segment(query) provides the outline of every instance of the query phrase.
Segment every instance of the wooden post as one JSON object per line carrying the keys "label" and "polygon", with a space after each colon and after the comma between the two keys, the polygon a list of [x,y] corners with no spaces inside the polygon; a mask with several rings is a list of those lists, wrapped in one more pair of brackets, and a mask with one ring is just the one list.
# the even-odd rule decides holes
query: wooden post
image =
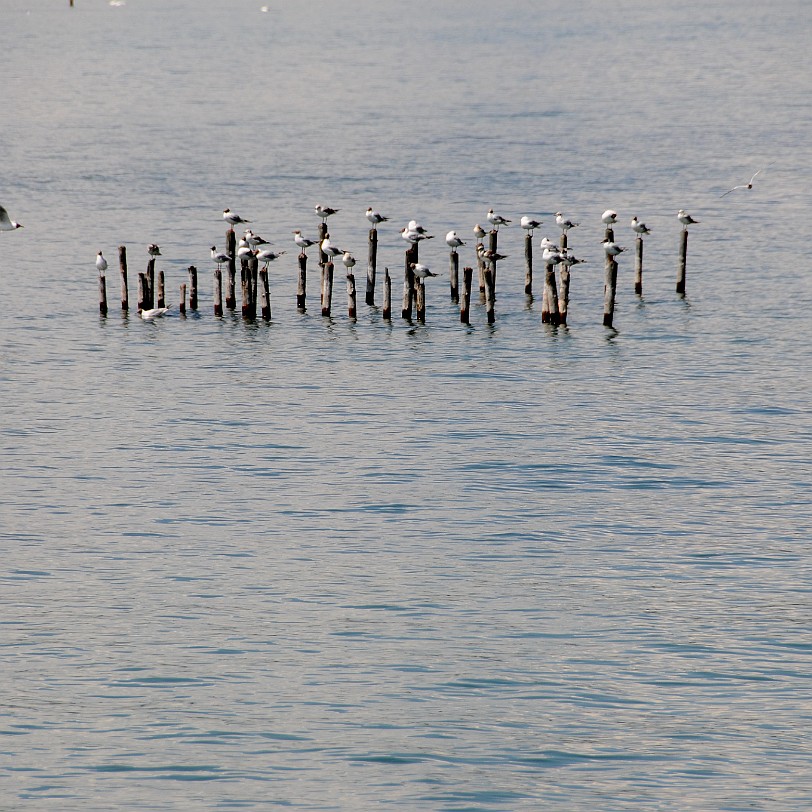
{"label": "wooden post", "polygon": [[223,317],[223,299],[222,272],[219,268],[214,271],[214,315],[217,317]]}
{"label": "wooden post", "polygon": [[[498,232],[496,229],[492,229],[489,233],[489,249],[494,256],[497,252]],[[491,260],[490,264],[492,272],[492,294],[495,300],[496,283],[497,269],[495,260]]]}
{"label": "wooden post", "polygon": [[180,315],[186,315],[186,297],[187,287],[186,283],[181,283],[180,286],[179,311]]}
{"label": "wooden post", "polygon": [[248,261],[249,283],[250,292],[249,301],[249,318],[256,319],[257,312],[258,292],[258,260],[256,256],[251,256]]}
{"label": "wooden post", "polygon": [[348,317],[354,321],[357,317],[357,298],[355,280],[354,274],[348,273],[346,277],[347,283],[348,309]]}
{"label": "wooden post", "polygon": [[119,246],[119,262],[121,277],[121,307],[122,311],[127,312],[129,308],[128,299],[128,274],[126,252],[126,246]]}
{"label": "wooden post", "polygon": [[459,257],[457,251],[452,251],[450,254],[450,295],[452,303],[459,303]]}
{"label": "wooden post", "polygon": [[617,276],[617,264],[611,255],[607,255],[605,263],[604,309],[603,322],[604,326],[613,327],[613,317],[614,311]]}
{"label": "wooden post", "polygon": [[425,323],[425,287],[424,280],[417,278],[415,280],[415,293],[416,315],[418,322]]}
{"label": "wooden post", "polygon": [[155,258],[153,257],[148,261],[147,272],[148,289],[147,292],[147,309],[154,308],[155,304]]}
{"label": "wooden post", "polygon": [[158,272],[157,303],[157,307],[165,307],[165,278],[164,271],[162,270]]}
{"label": "wooden post", "polygon": [[139,313],[146,308],[147,298],[147,283],[146,274],[143,272],[138,272],[138,283],[137,308]]}
{"label": "wooden post", "polygon": [[642,295],[643,261],[643,241],[642,236],[637,236],[635,244],[635,275],[634,290],[635,294]]}
{"label": "wooden post", "polygon": [[526,265],[525,288],[525,295],[532,295],[533,263],[533,238],[529,232],[525,235],[525,257]]}
{"label": "wooden post", "polygon": [[412,265],[418,263],[418,244],[415,243],[405,250],[404,286],[402,316],[403,319],[411,320],[414,301],[414,275]]}
{"label": "wooden post", "polygon": [[570,281],[570,272],[569,265],[562,263],[560,273],[560,287],[558,303],[559,319],[559,324],[563,325],[567,325],[567,317]]}
{"label": "wooden post", "polygon": [[250,293],[251,289],[250,278],[250,274],[247,260],[241,258],[240,262],[241,294],[241,311],[243,318],[250,318]]}
{"label": "wooden post", "polygon": [[680,294],[684,296],[686,288],[686,270],[688,233],[687,229],[683,229],[680,234],[679,255],[678,270],[676,288],[676,293]]}
{"label": "wooden post", "polygon": [[307,266],[307,255],[302,251],[298,257],[299,268],[297,292],[297,308],[301,311],[306,310],[306,288]]}
{"label": "wooden post", "polygon": [[607,226],[605,230],[605,239],[614,242],[614,234],[613,230],[611,226]]}
{"label": "wooden post", "polygon": [[386,320],[391,320],[391,279],[387,268],[385,268],[384,287],[384,292],[383,317]]}
{"label": "wooden post", "polygon": [[225,307],[232,310],[236,308],[236,236],[233,228],[226,231],[226,252],[230,258],[227,263],[227,276],[225,302]]}
{"label": "wooden post", "polygon": [[485,297],[487,320],[487,324],[494,324],[495,320],[494,301],[494,269],[493,264],[485,267],[484,273],[485,281]]}
{"label": "wooden post", "polygon": [[479,284],[479,289],[480,293],[484,293],[485,289],[485,278],[484,274],[485,268],[485,260],[482,255],[484,248],[484,244],[480,242],[476,245],[475,249],[477,257]]}
{"label": "wooden post", "polygon": [[568,248],[568,237],[566,232],[562,232],[560,239],[560,248],[562,251]]}
{"label": "wooden post", "polygon": [[99,273],[99,310],[101,316],[107,316],[108,309],[106,287],[106,277],[104,273]]}
{"label": "wooden post", "polygon": [[559,307],[554,263],[547,263],[545,270],[545,298],[549,307],[549,312],[546,320],[556,326],[559,322]]}
{"label": "wooden post", "polygon": [[188,271],[190,283],[189,284],[189,306],[192,311],[197,311],[198,307],[198,276],[196,266],[189,266]]}
{"label": "wooden post", "polygon": [[460,305],[460,321],[464,324],[470,324],[469,317],[473,272],[473,267],[464,267],[463,272],[463,280],[462,295]]}
{"label": "wooden post", "polygon": [[319,226],[319,263],[320,267],[324,268],[328,262],[328,258],[321,248],[321,242],[329,236],[326,222],[324,220]]}
{"label": "wooden post", "polygon": [[269,285],[269,279],[268,270],[263,267],[259,272],[259,278],[260,282],[259,289],[261,312],[262,319],[265,321],[271,321],[271,305]]}
{"label": "wooden post", "polygon": [[369,232],[367,277],[365,303],[370,306],[374,305],[374,296],[376,280],[377,250],[377,229],[373,227]]}
{"label": "wooden post", "polygon": [[331,313],[331,303],[333,282],[334,264],[329,260],[324,267],[324,285],[322,295],[322,316],[330,317]]}

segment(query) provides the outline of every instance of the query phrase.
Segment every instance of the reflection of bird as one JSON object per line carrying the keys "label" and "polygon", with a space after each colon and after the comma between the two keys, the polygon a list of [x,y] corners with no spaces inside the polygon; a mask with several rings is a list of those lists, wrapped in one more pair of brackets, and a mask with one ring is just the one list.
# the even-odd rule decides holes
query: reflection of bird
{"label": "reflection of bird", "polygon": [[458,236],[455,230],[447,232],[446,238],[446,242],[454,253],[456,253],[456,249],[461,246],[465,245],[464,241]]}
{"label": "reflection of bird", "polygon": [[366,211],[366,217],[373,226],[377,226],[379,223],[388,221],[389,218],[383,216],[369,207]]}
{"label": "reflection of bird", "polygon": [[428,277],[436,277],[438,274],[431,271],[428,266],[420,263],[414,263],[411,265],[415,278],[424,279]]}
{"label": "reflection of bird", "polygon": [[0,231],[10,231],[18,228],[22,228],[23,226],[15,221],[10,219],[6,209],[2,206],[0,206]]}
{"label": "reflection of bird", "polygon": [[602,215],[602,221],[605,225],[610,226],[617,222],[617,213],[613,210],[606,210]]}
{"label": "reflection of bird", "polygon": [[684,210],[680,209],[677,215],[678,219],[683,225],[684,230],[689,224],[697,224],[701,221],[696,220]]}
{"label": "reflection of bird", "polygon": [[489,209],[489,210],[486,216],[488,221],[497,229],[501,225],[509,225],[512,221],[507,219],[500,215],[495,214],[493,209]]}
{"label": "reflection of bird", "polygon": [[640,222],[635,215],[631,220],[631,227],[633,231],[640,235],[646,235],[650,233],[650,230],[644,223]]}
{"label": "reflection of bird", "polygon": [[221,252],[217,252],[216,246],[211,246],[211,258],[217,265],[218,270],[220,270],[222,264],[226,263],[232,258],[228,254]]}
{"label": "reflection of bird", "polygon": [[242,223],[250,223],[250,221],[244,219],[239,215],[230,211],[230,209],[225,209],[223,212],[223,219],[232,226]]}
{"label": "reflection of bird", "polygon": [[608,256],[616,256],[625,251],[626,248],[620,246],[616,243],[610,240],[607,239],[603,240],[603,244],[605,252]]}
{"label": "reflection of bird", "polygon": [[294,235],[294,240],[297,246],[301,248],[303,252],[309,247],[317,243],[316,241],[306,238],[302,235],[301,231],[297,229],[292,232]]}
{"label": "reflection of bird", "polygon": [[102,251],[99,251],[96,258],[95,265],[101,275],[108,269],[108,264],[106,260],[103,256]]}
{"label": "reflection of bird", "polygon": [[749,190],[753,188],[753,183],[757,175],[770,166],[772,166],[775,161],[756,171],[752,176],[750,180],[747,184],[738,185],[727,191],[719,197],[724,197],[732,192],[740,189]]}
{"label": "reflection of bird", "polygon": [[562,212],[556,212],[555,215],[556,220],[556,224],[561,228],[563,232],[567,232],[570,229],[578,226],[580,224],[564,218]]}
{"label": "reflection of bird", "polygon": [[532,235],[535,228],[539,227],[542,223],[542,221],[533,219],[526,215],[522,217],[520,223],[521,228],[525,229]]}
{"label": "reflection of bird", "polygon": [[264,267],[267,271],[269,263],[277,259],[282,255],[286,253],[286,251],[276,252],[270,249],[265,249],[258,252],[256,256],[258,261],[264,263]]}
{"label": "reflection of bird", "polygon": [[325,207],[320,204],[316,204],[314,208],[315,214],[322,219],[322,222],[325,222],[328,217],[338,212],[339,210],[329,207]]}

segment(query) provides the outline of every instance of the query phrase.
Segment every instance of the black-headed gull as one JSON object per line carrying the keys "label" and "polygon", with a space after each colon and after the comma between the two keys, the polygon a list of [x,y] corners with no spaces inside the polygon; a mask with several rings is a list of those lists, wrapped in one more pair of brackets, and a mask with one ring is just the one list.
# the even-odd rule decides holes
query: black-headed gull
{"label": "black-headed gull", "polygon": [[255,233],[251,229],[247,229],[244,233],[244,239],[253,247],[257,248],[263,245],[270,245],[271,243]]}
{"label": "black-headed gull", "polygon": [[231,258],[231,256],[223,252],[218,252],[215,246],[211,246],[210,252],[212,260],[217,264],[219,270],[222,264],[229,262]]}
{"label": "black-headed gull", "polygon": [[557,248],[545,247],[542,252],[542,260],[545,265],[553,264],[551,265],[559,264],[564,259],[561,253]]}
{"label": "black-headed gull", "polygon": [[644,223],[640,222],[635,215],[631,220],[631,227],[633,231],[639,235],[646,235],[650,233],[650,230]]}
{"label": "black-headed gull", "polygon": [[296,229],[292,232],[294,236],[294,241],[297,246],[301,248],[303,252],[309,247],[316,244],[316,241],[306,238],[302,235],[301,230]]}
{"label": "black-headed gull", "polygon": [[381,215],[379,212],[375,211],[369,206],[365,214],[366,217],[373,226],[376,226],[381,223],[389,220],[389,218]]}
{"label": "black-headed gull", "polygon": [[256,254],[250,245],[245,239],[241,239],[238,246],[236,255],[237,259],[241,261],[250,259]]}
{"label": "black-headed gull", "polygon": [[727,191],[719,197],[722,198],[733,192],[737,190],[749,190],[753,188],[753,183],[757,175],[759,174],[767,168],[775,163],[775,160],[766,166],[761,168],[754,173],[751,178],[747,184],[738,185]]}
{"label": "black-headed gull", "polygon": [[451,248],[452,252],[456,253],[456,249],[460,247],[465,245],[465,243],[457,234],[455,230],[447,232],[445,239],[447,245]]}
{"label": "black-headed gull", "polygon": [[317,217],[318,216],[324,223],[328,217],[338,212],[340,210],[329,207],[323,206],[320,204],[316,204],[314,211]]}
{"label": "black-headed gull", "polygon": [[267,270],[270,263],[286,253],[285,251],[275,252],[270,249],[265,249],[258,252],[256,255],[258,261],[264,263],[264,268]]}
{"label": "black-headed gull", "polygon": [[410,230],[407,226],[400,230],[402,238],[413,244],[419,243],[420,241],[428,239],[433,239],[433,235],[425,234],[425,228],[422,232],[414,230]]}
{"label": "black-headed gull", "polygon": [[354,266],[356,265],[356,260],[349,251],[344,251],[342,258],[342,262],[345,267],[347,275],[350,275]]}
{"label": "black-headed gull", "polygon": [[613,241],[606,239],[602,241],[604,247],[605,253],[609,256],[616,256],[625,251],[626,247],[622,247]]}
{"label": "black-headed gull", "polygon": [[439,275],[431,271],[427,265],[419,263],[413,263],[411,266],[415,278],[424,279],[430,277],[435,277]]}
{"label": "black-headed gull", "polygon": [[0,205],[0,231],[9,231],[24,227],[21,224],[11,219],[6,209]]}
{"label": "black-headed gull", "polygon": [[417,221],[413,219],[408,222],[407,226],[407,230],[415,232],[421,234],[427,234],[427,230]]}
{"label": "black-headed gull", "polygon": [[512,221],[503,217],[503,216],[495,214],[494,209],[489,209],[489,210],[486,216],[487,220],[491,223],[494,229],[498,229],[499,226],[503,225],[508,226]]}
{"label": "black-headed gull", "polygon": [[542,224],[542,221],[534,219],[526,215],[521,217],[520,224],[521,228],[526,230],[532,235],[534,229],[538,227]]}
{"label": "black-headed gull", "polygon": [[159,246],[156,244],[150,244],[147,249],[148,253],[150,257],[155,258],[162,255]]}
{"label": "black-headed gull", "polygon": [[487,234],[487,232],[483,229],[481,225],[477,223],[473,229],[473,233],[476,239],[480,241],[484,239]]}
{"label": "black-headed gull", "polygon": [[96,267],[100,274],[102,274],[108,269],[108,264],[106,260],[103,256],[102,251],[99,251],[96,258],[95,263]]}
{"label": "black-headed gull", "polygon": [[604,224],[608,226],[614,225],[617,221],[617,212],[613,210],[607,209],[602,215],[601,219]]}
{"label": "black-headed gull", "polygon": [[678,212],[677,217],[679,221],[683,226],[684,230],[688,225],[701,223],[697,220],[696,220],[684,210],[680,209]]}
{"label": "black-headed gull", "polygon": [[580,224],[578,222],[574,222],[568,219],[564,218],[562,212],[556,212],[555,214],[556,224],[561,228],[563,232],[567,232],[570,229],[578,226]]}
{"label": "black-headed gull", "polygon": [[337,256],[345,254],[344,250],[337,247],[332,244],[329,238],[325,238],[320,245],[320,249],[330,260]]}
{"label": "black-headed gull", "polygon": [[239,215],[233,212],[228,208],[223,211],[223,218],[227,223],[233,227],[238,224],[245,223],[250,223],[251,221],[244,219]]}
{"label": "black-headed gull", "polygon": [[170,307],[155,307],[157,308],[146,309],[139,312],[140,317],[145,321],[151,321],[164,315],[170,311]]}

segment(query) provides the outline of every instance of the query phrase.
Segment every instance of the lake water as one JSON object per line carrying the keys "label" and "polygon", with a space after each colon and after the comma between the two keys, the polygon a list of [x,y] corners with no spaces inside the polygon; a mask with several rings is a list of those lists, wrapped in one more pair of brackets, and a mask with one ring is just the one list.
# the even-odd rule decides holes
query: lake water
{"label": "lake water", "polygon": [[[0,235],[0,411],[2,583],[0,597],[0,808],[49,810],[289,808],[307,810],[802,810],[812,797],[810,592],[812,295],[807,240],[812,214],[808,42],[812,9],[806,0],[649,3],[307,2],[244,0],[130,0],[118,8],[96,0],[2,0],[0,201],[26,228]],[[569,242],[588,263],[573,269],[568,328],[541,324],[540,298],[525,297],[522,235],[514,225],[502,230],[496,322],[491,328],[476,294],[468,329],[448,297],[446,230],[468,237],[490,207],[514,220],[532,213],[554,239],[556,209],[581,222]],[[315,253],[309,263],[308,313],[297,313],[295,227],[315,237],[317,201],[338,208],[330,234],[366,263],[367,205],[392,218],[380,230],[379,265],[392,269],[396,318],[360,303],[357,322],[347,319],[343,283],[335,286],[332,319],[319,315]],[[287,254],[271,266],[272,323],[213,316],[210,245],[224,246],[226,206],[240,213]],[[200,311],[150,324],[118,310],[117,246],[128,246],[131,286],[156,241],[173,303],[190,263],[201,269]],[[603,327],[603,209],[620,211],[617,239],[632,247],[631,214],[649,223],[643,297],[633,294],[631,253],[621,256],[614,331]],[[439,237],[421,246],[421,259],[443,274],[427,283],[427,323],[407,323],[398,315],[404,251],[398,229],[415,217]],[[689,232],[687,298],[675,295],[679,207],[703,221]],[[99,319],[94,258],[99,249],[110,259],[108,319]],[[750,190],[719,196],[771,162]],[[471,237],[460,264],[474,264]]]}

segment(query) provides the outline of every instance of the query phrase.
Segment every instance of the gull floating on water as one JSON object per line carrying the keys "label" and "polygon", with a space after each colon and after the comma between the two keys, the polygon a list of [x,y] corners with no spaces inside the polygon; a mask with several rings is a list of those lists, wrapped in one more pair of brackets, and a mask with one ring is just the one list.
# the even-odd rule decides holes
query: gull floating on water
{"label": "gull floating on water", "polygon": [[10,218],[6,209],[2,206],[0,206],[0,231],[9,231],[24,227],[21,224],[15,221]]}
{"label": "gull floating on water", "polygon": [[149,256],[154,258],[160,256],[161,256],[160,247],[156,244],[150,244],[147,249]]}
{"label": "gull floating on water", "polygon": [[634,232],[642,236],[649,234],[650,230],[644,223],[640,222],[635,215],[631,220],[631,227]]}
{"label": "gull floating on water", "polygon": [[215,246],[211,246],[211,258],[217,265],[218,270],[220,270],[222,264],[229,262],[231,258],[231,256],[223,252],[218,252]]}
{"label": "gull floating on water", "polygon": [[521,217],[520,224],[521,228],[526,230],[532,235],[535,228],[539,227],[542,223],[542,221],[533,219],[526,215]]}
{"label": "gull floating on water", "polygon": [[680,209],[677,215],[678,220],[682,223],[684,229],[691,224],[697,224],[701,221],[696,220],[684,210]]}
{"label": "gull floating on water", "polygon": [[264,263],[264,267],[267,271],[270,263],[286,253],[285,251],[275,252],[270,249],[265,249],[258,252],[256,255],[258,261]]}
{"label": "gull floating on water", "polygon": [[608,256],[616,256],[625,251],[626,247],[622,247],[613,241],[607,239],[603,239],[603,244],[605,252]]}
{"label": "gull floating on water", "polygon": [[457,234],[455,230],[447,232],[445,239],[446,243],[451,248],[452,252],[456,253],[456,249],[466,244]]}
{"label": "gull floating on water", "polygon": [[314,211],[316,215],[321,218],[322,222],[326,222],[326,219],[330,216],[338,212],[340,210],[329,207],[322,206],[321,204],[316,204]]}
{"label": "gull floating on water", "polygon": [[563,232],[567,232],[570,229],[578,226],[580,224],[578,222],[574,222],[568,219],[565,219],[561,212],[556,212],[555,214],[556,224],[561,228]]}
{"label": "gull floating on water", "polygon": [[431,271],[427,265],[419,263],[414,263],[411,265],[415,278],[424,279],[428,277],[435,277],[439,275]]}
{"label": "gull floating on water", "polygon": [[95,265],[101,275],[106,271],[108,267],[108,263],[104,257],[102,251],[99,251],[96,258]]}
{"label": "gull floating on water", "polygon": [[145,321],[151,321],[164,315],[170,311],[170,307],[158,307],[140,311],[139,316]]}
{"label": "gull floating on water", "polygon": [[500,215],[495,214],[494,209],[489,209],[489,210],[486,216],[487,220],[494,226],[494,229],[498,230],[499,225],[509,225],[512,221],[505,218]]}
{"label": "gull floating on water", "polygon": [[759,174],[767,168],[775,163],[775,160],[766,166],[761,168],[755,172],[752,176],[750,180],[747,184],[738,185],[727,191],[719,197],[722,198],[735,191],[740,189],[745,190],[749,190],[753,188],[753,183],[757,175]]}
{"label": "gull floating on water", "polygon": [[608,226],[614,225],[617,221],[617,211],[607,209],[602,215],[601,219],[604,224]]}
{"label": "gull floating on water", "polygon": [[375,211],[369,206],[365,214],[366,217],[373,226],[376,226],[382,222],[385,222],[389,220],[389,218],[381,215],[380,213]]}
{"label": "gull floating on water", "polygon": [[294,241],[297,246],[301,248],[304,253],[307,248],[312,246],[312,245],[316,244],[316,241],[306,238],[302,235],[301,230],[296,229],[292,232],[294,236]]}
{"label": "gull floating on water", "polygon": [[241,223],[250,223],[251,221],[244,219],[239,215],[233,212],[228,208],[223,211],[223,219],[233,227],[234,226]]}

